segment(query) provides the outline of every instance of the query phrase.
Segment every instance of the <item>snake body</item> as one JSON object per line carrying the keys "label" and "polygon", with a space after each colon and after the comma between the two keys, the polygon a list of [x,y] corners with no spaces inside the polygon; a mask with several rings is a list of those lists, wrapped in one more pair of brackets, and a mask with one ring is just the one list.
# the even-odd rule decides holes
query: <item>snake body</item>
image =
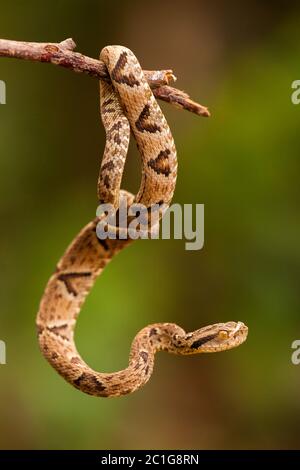
{"label": "snake body", "polygon": [[[148,381],[153,371],[155,352],[162,350],[176,354],[186,355],[204,352],[216,352],[236,347],[247,338],[247,327],[241,322],[220,323],[202,328],[191,333],[187,333],[177,325],[172,323],[160,323],[147,326],[136,335],[132,344],[127,369],[112,373],[100,373],[90,368],[81,357],[76,348],[74,340],[74,330],[81,307],[94,282],[111,259],[133,240],[129,239],[98,239],[96,229],[99,218],[95,218],[80,231],[58,263],[55,271],[48,282],[43,295],[37,317],[37,326],[40,349],[48,361],[60,375],[75,387],[90,395],[105,397],[114,397],[130,393],[138,389]],[[126,198],[128,205],[140,203],[149,208],[154,204],[167,204],[171,202],[175,187],[177,172],[177,160],[175,146],[171,132],[163,114],[157,103],[145,78],[139,62],[129,49],[119,46],[108,46],[101,51],[100,58],[106,65],[111,81],[101,80],[100,85],[101,118],[106,132],[106,143],[98,183],[98,198],[101,203],[111,203],[118,209],[121,198]],[[131,131],[136,141],[142,159],[142,176],[140,188],[136,196],[120,189]]]}

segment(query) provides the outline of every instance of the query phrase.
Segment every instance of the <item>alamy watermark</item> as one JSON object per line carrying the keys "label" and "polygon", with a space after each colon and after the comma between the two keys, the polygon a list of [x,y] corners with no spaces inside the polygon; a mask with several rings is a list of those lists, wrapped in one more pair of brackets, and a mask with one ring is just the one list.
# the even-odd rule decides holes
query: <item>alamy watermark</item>
{"label": "alamy watermark", "polygon": [[0,104],[6,104],[6,85],[4,81],[2,80],[0,80]]}
{"label": "alamy watermark", "polygon": [[118,210],[111,204],[102,204],[98,206],[96,214],[100,218],[96,228],[97,237],[102,240],[108,239],[125,239],[129,238],[134,240],[139,239],[156,239],[160,238],[165,239],[186,239],[185,250],[199,250],[203,248],[204,244],[204,204],[186,204],[182,205],[173,203],[170,207],[162,203],[153,204],[150,208],[136,202],[128,207],[126,198],[122,198]]}
{"label": "alamy watermark", "polygon": [[0,365],[5,365],[6,363],[6,343],[2,340],[0,340]]}
{"label": "alamy watermark", "polygon": [[294,105],[296,105],[300,104],[300,80],[296,80],[292,82],[291,87],[291,88],[295,90],[291,95],[291,100]]}
{"label": "alamy watermark", "polygon": [[300,363],[300,340],[294,340],[291,346],[292,349],[294,350],[291,356],[291,362],[295,365],[299,365]]}

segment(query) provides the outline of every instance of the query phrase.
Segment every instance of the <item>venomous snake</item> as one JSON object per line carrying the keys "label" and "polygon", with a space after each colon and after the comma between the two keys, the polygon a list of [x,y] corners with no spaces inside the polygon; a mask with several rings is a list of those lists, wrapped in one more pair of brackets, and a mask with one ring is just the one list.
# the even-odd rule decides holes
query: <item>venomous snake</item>
{"label": "venomous snake", "polygon": [[[132,344],[127,369],[112,373],[99,373],[90,368],[79,355],[74,342],[74,330],[81,307],[96,279],[111,259],[133,240],[128,239],[98,239],[96,229],[99,218],[96,218],[80,231],[58,263],[56,270],[49,280],[41,300],[37,320],[38,339],[42,353],[57,372],[73,386],[90,395],[104,397],[114,397],[131,393],[145,384],[149,379],[153,370],[155,353],[161,350],[180,355],[186,355],[227,350],[240,345],[246,339],[248,330],[242,322],[230,322],[211,325],[189,333],[174,323],[159,323],[146,326],[135,337]],[[177,159],[175,146],[172,135],[164,116],[153,95],[137,59],[129,49],[119,46],[108,46],[101,51],[100,58],[106,65],[111,81],[101,80],[100,85],[101,116],[106,133],[106,143],[98,183],[98,197],[100,202],[111,203],[118,209],[121,198],[126,198],[130,207],[133,202],[140,203],[149,208],[154,204],[170,203],[175,189],[177,170]],[[136,196],[120,189],[131,131],[134,136],[142,159],[142,176],[140,188]]]}

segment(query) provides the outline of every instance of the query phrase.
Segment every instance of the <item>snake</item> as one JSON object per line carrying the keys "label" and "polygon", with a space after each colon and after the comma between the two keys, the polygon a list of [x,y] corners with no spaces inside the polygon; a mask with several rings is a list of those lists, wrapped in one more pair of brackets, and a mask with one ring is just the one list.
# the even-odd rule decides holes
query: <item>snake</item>
{"label": "snake", "polygon": [[[155,355],[159,350],[178,355],[188,355],[224,351],[238,346],[247,339],[248,328],[244,323],[231,321],[206,326],[192,332],[187,332],[175,323],[155,323],[147,326],[137,333],[131,345],[128,367],[122,370],[111,373],[104,373],[93,370],[83,359],[77,350],[74,339],[76,321],[86,297],[100,274],[113,257],[133,241],[129,237],[125,239],[120,237],[101,239],[97,236],[97,225],[100,217],[95,217],[76,236],[59,261],[45,288],[40,304],[36,322],[39,345],[42,353],[54,369],[72,386],[89,395],[100,397],[115,397],[132,393],[147,383],[153,372]],[[97,191],[99,203],[111,203],[117,210],[122,200],[126,200],[129,206],[138,203],[150,208],[155,204],[170,204],[175,188],[177,173],[177,156],[174,141],[165,117],[156,101],[137,59],[131,50],[122,46],[106,46],[101,51],[100,58],[106,65],[110,80],[100,80],[100,112],[106,135],[105,147],[99,174]],[[141,156],[142,177],[139,190],[136,196],[120,188],[131,134],[134,138]]]}

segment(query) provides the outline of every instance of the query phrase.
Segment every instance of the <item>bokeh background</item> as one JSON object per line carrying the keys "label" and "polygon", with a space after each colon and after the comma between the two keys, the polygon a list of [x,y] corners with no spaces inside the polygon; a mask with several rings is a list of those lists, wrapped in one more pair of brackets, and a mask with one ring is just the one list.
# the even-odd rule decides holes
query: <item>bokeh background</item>
{"label": "bokeh background", "polygon": [[[1,0],[0,37],[19,40],[56,42],[73,36],[79,51],[95,58],[106,44],[123,44],[133,49],[146,69],[173,68],[178,78],[177,86],[211,109],[212,117],[208,120],[162,105],[178,145],[179,174],[174,203],[205,203],[205,249],[186,252],[183,240],[138,241],[119,255],[101,276],[82,310],[76,332],[78,348],[88,363],[98,370],[111,371],[126,367],[130,343],[137,331],[149,323],[163,321],[176,322],[188,330],[219,321],[242,320],[249,326],[249,338],[242,347],[225,353],[184,358],[160,353],[151,381],[136,394],[116,399],[99,399],[86,396],[65,383],[50,367],[39,352],[35,331],[35,317],[43,288],[59,257],[80,228],[96,214],[96,180],[104,144],[104,133],[99,117],[97,80],[50,65],[0,58],[0,79],[7,83],[7,104],[0,107],[0,175],[1,267],[0,338],[7,343],[7,365],[0,366],[0,447],[8,449],[161,449],[300,448],[300,366],[291,364],[292,342],[300,337],[300,298],[299,291],[300,257],[299,179],[300,169],[300,106],[291,105],[291,83],[300,77],[300,11],[295,2],[238,2],[155,0],[151,2],[123,1],[69,0],[53,2]],[[138,154],[132,144],[123,187],[135,192],[139,181]]]}

